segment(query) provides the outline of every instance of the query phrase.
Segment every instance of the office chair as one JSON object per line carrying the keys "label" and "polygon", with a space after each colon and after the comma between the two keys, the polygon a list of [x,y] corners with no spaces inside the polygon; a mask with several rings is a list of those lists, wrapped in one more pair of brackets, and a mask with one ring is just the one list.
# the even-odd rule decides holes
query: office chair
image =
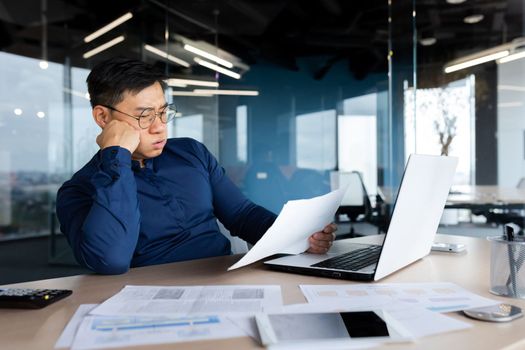
{"label": "office chair", "polygon": [[361,221],[367,221],[370,219],[372,212],[372,206],[366,189],[360,173],[356,171],[350,172],[335,172],[331,173],[331,183],[332,191],[343,186],[348,186],[340,206],[336,213],[336,218],[343,214],[347,214],[350,224],[350,229],[349,233],[338,235],[338,239],[344,238],[355,237],[357,234],[354,227],[354,223]]}

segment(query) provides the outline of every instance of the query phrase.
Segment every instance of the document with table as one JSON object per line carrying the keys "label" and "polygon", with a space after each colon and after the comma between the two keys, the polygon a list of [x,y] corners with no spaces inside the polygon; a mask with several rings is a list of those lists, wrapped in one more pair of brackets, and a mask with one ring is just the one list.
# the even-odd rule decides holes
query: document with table
{"label": "document with table", "polygon": [[221,313],[232,314],[251,314],[259,312],[279,311],[282,305],[281,292],[280,286],[272,285],[218,285],[216,286],[128,286],[93,310],[90,314],[99,315],[167,315],[172,316],[205,315]]}

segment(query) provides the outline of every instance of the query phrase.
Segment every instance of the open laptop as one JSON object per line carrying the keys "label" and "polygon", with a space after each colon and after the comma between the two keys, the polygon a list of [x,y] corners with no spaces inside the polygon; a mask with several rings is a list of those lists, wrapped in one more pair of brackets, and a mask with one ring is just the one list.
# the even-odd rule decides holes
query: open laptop
{"label": "open laptop", "polygon": [[429,254],[432,245],[454,176],[458,159],[453,157],[421,155],[411,155],[406,165],[397,197],[395,202],[390,224],[382,245],[364,244],[353,243],[346,240],[335,241],[333,246],[329,253],[324,255],[303,253],[298,255],[286,256],[264,262],[269,268],[290,272],[352,280],[376,281],[404,267]]}

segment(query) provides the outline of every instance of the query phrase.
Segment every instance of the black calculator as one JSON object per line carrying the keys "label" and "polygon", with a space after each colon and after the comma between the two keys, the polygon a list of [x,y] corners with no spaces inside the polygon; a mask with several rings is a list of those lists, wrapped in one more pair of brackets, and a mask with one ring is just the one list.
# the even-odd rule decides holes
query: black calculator
{"label": "black calculator", "polygon": [[39,309],[66,297],[72,294],[72,290],[58,289],[38,289],[16,288],[10,288],[4,289],[0,288],[0,308],[11,308],[34,309]]}

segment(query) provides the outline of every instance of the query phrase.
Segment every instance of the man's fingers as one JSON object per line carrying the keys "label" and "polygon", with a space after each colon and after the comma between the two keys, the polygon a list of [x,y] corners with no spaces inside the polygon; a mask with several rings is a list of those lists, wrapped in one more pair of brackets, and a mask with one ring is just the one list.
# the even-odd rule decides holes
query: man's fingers
{"label": "man's fingers", "polygon": [[[310,247],[307,251],[310,253],[320,254],[324,254],[327,253],[332,245],[332,239],[324,240],[316,239],[314,235],[309,238],[309,243]],[[327,237],[325,236],[331,237],[331,234],[323,234],[323,237]]]}
{"label": "man's fingers", "polygon": [[317,239],[311,236],[309,242],[311,247],[329,248],[332,244],[332,240],[331,239],[327,239],[323,240]]}
{"label": "man's fingers", "polygon": [[337,225],[333,223],[328,225],[323,229],[323,232],[327,233],[331,233],[336,231],[337,229]]}
{"label": "man's fingers", "polygon": [[332,232],[318,232],[313,235],[314,240],[315,239],[321,241],[331,241],[335,239],[335,234]]}
{"label": "man's fingers", "polygon": [[336,237],[335,232],[337,230],[337,226],[333,223],[324,227],[322,231],[314,233],[309,239],[310,248],[306,251],[310,253],[323,254],[327,253]]}

